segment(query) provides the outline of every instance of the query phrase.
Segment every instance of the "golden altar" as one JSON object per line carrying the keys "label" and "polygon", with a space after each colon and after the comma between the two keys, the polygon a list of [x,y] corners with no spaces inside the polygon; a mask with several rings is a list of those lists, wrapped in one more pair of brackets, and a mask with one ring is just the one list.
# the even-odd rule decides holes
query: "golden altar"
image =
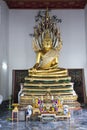
{"label": "golden altar", "polygon": [[[68,73],[68,70],[64,68],[60,68],[58,62],[59,64],[59,56],[62,46],[62,40],[60,32],[60,30],[57,26],[54,18],[54,21],[52,16],[51,18],[47,9],[40,19],[38,25],[34,28],[33,43],[32,41],[34,52],[35,50],[36,56],[36,62],[34,66],[28,70],[28,76],[25,77],[24,82],[23,88],[22,88],[20,96],[20,100],[19,105],[20,103],[20,108],[23,108],[29,105],[31,105],[33,108],[33,115],[38,114],[39,116],[42,114],[50,114],[48,113],[59,115],[60,113],[60,116],[67,115],[67,117],[70,113],[69,110],[75,108],[80,108],[80,104],[77,101],[78,96],[74,90],[73,85],[74,85],[72,81],[71,83],[71,78]],[[68,106],[66,112],[67,113],[64,113],[65,111],[64,105]]]}

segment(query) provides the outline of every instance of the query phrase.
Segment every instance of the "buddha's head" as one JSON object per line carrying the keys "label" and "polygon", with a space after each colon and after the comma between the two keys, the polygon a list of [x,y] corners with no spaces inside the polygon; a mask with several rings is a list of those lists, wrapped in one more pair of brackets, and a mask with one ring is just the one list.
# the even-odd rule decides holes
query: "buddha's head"
{"label": "buddha's head", "polygon": [[52,47],[52,40],[50,36],[48,30],[45,34],[44,40],[43,40],[42,44],[43,48],[45,51],[49,51]]}

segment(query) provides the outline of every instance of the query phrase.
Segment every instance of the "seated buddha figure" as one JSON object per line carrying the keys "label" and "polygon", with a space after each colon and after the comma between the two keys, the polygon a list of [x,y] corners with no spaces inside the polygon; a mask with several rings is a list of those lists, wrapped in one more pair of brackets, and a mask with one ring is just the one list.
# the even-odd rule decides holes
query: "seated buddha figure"
{"label": "seated buddha figure", "polygon": [[52,40],[50,36],[49,30],[46,30],[45,35],[44,33],[44,38],[42,42],[42,48],[40,49],[36,43],[34,42],[36,41],[33,41],[34,47],[33,47],[35,51],[37,56],[36,60],[36,64],[34,66],[31,70],[34,69],[39,70],[43,69],[41,70],[48,69],[57,68],[58,66],[58,60],[59,52],[62,46],[62,41],[61,40],[59,41],[57,46],[55,47],[53,47]]}

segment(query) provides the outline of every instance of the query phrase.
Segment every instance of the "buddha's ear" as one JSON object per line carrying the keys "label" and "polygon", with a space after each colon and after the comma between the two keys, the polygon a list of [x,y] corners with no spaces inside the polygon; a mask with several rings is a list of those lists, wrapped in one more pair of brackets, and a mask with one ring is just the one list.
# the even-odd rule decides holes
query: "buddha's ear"
{"label": "buddha's ear", "polygon": [[60,51],[62,47],[62,41],[59,41],[58,44],[58,46],[56,47],[58,51]]}

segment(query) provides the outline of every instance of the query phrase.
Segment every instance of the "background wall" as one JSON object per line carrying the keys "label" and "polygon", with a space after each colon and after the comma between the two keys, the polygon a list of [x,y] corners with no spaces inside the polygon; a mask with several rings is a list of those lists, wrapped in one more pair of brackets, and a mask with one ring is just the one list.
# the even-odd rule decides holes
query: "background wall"
{"label": "background wall", "polygon": [[8,77],[9,73],[8,75],[8,70],[3,68],[3,63],[5,63],[5,65],[8,65],[8,47],[9,47],[8,45],[9,31],[8,32],[9,28],[9,11],[7,6],[4,2],[0,1],[0,94],[3,95],[4,99],[7,99],[9,94],[9,88],[8,86],[9,82]]}
{"label": "background wall", "polygon": [[[4,99],[8,99],[8,96],[11,95],[12,91],[12,70],[15,69],[28,69],[32,67],[35,63],[35,54],[32,48],[32,37],[29,36],[29,34],[33,33],[33,28],[35,25],[35,17],[37,14],[38,10],[9,10],[4,2],[3,3],[2,0],[0,2],[0,92],[4,97]],[[63,41],[63,45],[62,49],[60,53],[59,64],[60,67],[69,68],[84,68],[85,72],[85,77],[86,87],[87,85],[87,80],[86,82],[87,74],[87,59],[86,61],[87,53],[86,51],[87,47],[86,43],[87,41],[87,35],[86,37],[87,31],[87,24],[86,26],[87,20],[87,5],[86,8],[83,10],[53,10],[51,11],[51,15],[56,15],[63,20],[61,24],[59,24],[61,30],[61,34]],[[7,70],[3,70],[2,65],[3,61],[6,62],[6,63],[8,66]]]}
{"label": "background wall", "polygon": [[[87,6],[86,4],[85,11],[85,33],[86,45],[86,57],[87,57]],[[86,58],[86,62],[85,71],[85,77],[86,89],[86,96],[87,94],[87,58]]]}

